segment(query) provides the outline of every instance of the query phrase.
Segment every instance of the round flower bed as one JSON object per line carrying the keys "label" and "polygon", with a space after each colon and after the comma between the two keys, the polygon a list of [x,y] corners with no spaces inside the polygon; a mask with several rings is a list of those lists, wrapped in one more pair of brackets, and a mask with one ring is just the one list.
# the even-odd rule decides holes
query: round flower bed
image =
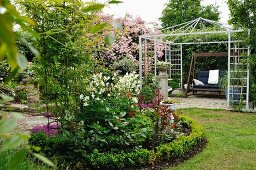
{"label": "round flower bed", "polygon": [[[201,126],[191,119],[183,116],[179,119],[187,123],[188,127],[186,135],[179,136],[169,143],[165,143],[150,149],[140,148],[139,147],[135,149],[122,151],[117,151],[115,150],[106,152],[102,152],[96,149],[92,150],[92,152],[88,153],[86,151],[82,152],[79,152],[79,155],[72,155],[81,158],[79,161],[83,163],[82,167],[86,166],[90,169],[124,169],[128,168],[155,167],[163,167],[168,161],[168,165],[174,164],[176,159],[186,159],[187,155],[191,156],[197,151],[203,148],[206,140],[203,132]],[[53,137],[49,138],[44,134],[34,134],[30,140],[30,144],[37,145],[39,144],[42,148],[43,152],[50,156],[56,156],[56,153],[60,150],[64,150],[73,144],[69,143],[69,145],[64,139],[60,138],[57,139]],[[66,156],[59,155],[62,160]]]}
{"label": "round flower bed", "polygon": [[[106,153],[106,152],[102,153],[97,150],[94,150],[93,153],[85,155],[86,160],[87,164],[90,168],[97,169],[119,169],[139,167],[148,166],[162,166],[167,161],[183,157],[187,153],[191,151],[195,148],[200,148],[201,145],[205,143],[205,136],[203,132],[201,127],[196,122],[191,119],[187,117],[180,117],[189,123],[190,134],[186,136],[182,136],[175,139],[169,143],[162,144],[151,150],[141,148],[132,150],[133,151],[116,153],[110,152]],[[173,162],[169,162],[170,164]]]}
{"label": "round flower bed", "polygon": [[138,95],[141,94],[138,85],[138,76],[134,73],[127,74],[123,76],[111,75],[105,75],[101,72],[93,75],[87,90],[79,95],[78,106],[76,114],[67,112],[59,120],[61,126],[57,133],[51,133],[49,126],[36,127],[33,132],[40,132],[32,134],[29,140],[30,145],[40,147],[42,153],[52,160],[56,160],[57,166],[61,169],[68,167],[72,169],[112,169],[120,169],[162,166],[163,162],[176,162],[172,160],[181,157],[201,145],[204,140],[204,136],[200,127],[191,119],[184,117],[180,117],[173,112],[173,109],[163,104],[163,97],[158,89],[155,91],[151,107],[141,107],[143,103],[139,101]]}

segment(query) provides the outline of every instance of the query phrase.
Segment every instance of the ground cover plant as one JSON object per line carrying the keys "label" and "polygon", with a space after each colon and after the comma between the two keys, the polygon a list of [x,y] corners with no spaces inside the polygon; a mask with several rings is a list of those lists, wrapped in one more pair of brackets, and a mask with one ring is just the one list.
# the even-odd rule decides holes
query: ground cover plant
{"label": "ground cover plant", "polygon": [[256,115],[253,113],[249,113],[233,112],[221,110],[216,110],[202,109],[192,108],[190,109],[183,109],[179,112],[182,114],[190,117],[197,121],[204,126],[205,131],[208,141],[207,147],[200,153],[194,157],[176,167],[170,168],[171,169],[179,170],[180,169],[255,169],[256,165],[255,159],[256,155],[256,151],[254,146],[256,145],[256,129],[255,131]]}

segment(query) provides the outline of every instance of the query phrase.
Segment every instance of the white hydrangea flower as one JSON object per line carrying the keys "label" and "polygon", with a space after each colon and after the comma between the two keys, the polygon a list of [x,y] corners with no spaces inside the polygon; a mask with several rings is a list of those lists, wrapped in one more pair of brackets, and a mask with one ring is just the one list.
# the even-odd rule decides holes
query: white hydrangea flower
{"label": "white hydrangea flower", "polygon": [[82,99],[83,101],[84,96],[82,93],[79,97],[81,101]]}
{"label": "white hydrangea flower", "polygon": [[94,100],[94,98],[95,96],[93,92],[92,95],[91,95]]}
{"label": "white hydrangea flower", "polygon": [[85,99],[83,100],[87,101],[91,98],[88,96],[87,96],[83,98]]}
{"label": "white hydrangea flower", "polygon": [[138,103],[138,101],[137,97],[133,97],[132,100],[134,103]]}

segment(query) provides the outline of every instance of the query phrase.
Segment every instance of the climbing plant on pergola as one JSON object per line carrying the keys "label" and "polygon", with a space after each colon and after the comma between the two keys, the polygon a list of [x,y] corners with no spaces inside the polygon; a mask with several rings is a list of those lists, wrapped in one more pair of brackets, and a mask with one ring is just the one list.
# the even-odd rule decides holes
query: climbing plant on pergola
{"label": "climbing plant on pergola", "polygon": [[[216,21],[209,20],[204,18],[197,18],[197,19],[166,28],[162,30],[163,34],[141,35],[139,38],[139,66],[140,82],[142,82],[144,76],[147,72],[151,72],[157,77],[157,67],[158,55],[156,48],[160,43],[164,48],[164,60],[172,63],[168,71],[168,75],[169,79],[174,79],[179,80],[180,88],[183,88],[183,77],[184,73],[183,66],[183,46],[186,45],[205,44],[209,45],[220,44],[226,44],[227,48],[226,51],[220,51],[222,52],[226,52],[228,61],[227,68],[227,109],[231,108],[231,106],[237,105],[245,110],[250,110],[249,91],[249,65],[246,58],[250,56],[250,48],[241,40],[241,36],[249,36],[249,30],[233,29],[230,26],[222,24]],[[212,35],[223,35],[226,40],[210,39],[206,37]],[[239,100],[233,100],[239,94]],[[184,40],[189,36],[191,41]],[[207,51],[203,52],[207,54]]]}

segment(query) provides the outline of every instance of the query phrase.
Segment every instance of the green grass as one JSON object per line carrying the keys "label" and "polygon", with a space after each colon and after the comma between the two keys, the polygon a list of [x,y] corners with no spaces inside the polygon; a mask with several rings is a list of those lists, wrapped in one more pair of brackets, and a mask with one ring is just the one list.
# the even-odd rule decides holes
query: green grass
{"label": "green grass", "polygon": [[[27,157],[24,161],[17,165],[15,169],[11,169],[14,170],[48,170],[51,169],[47,166],[42,164],[40,161],[36,160],[36,158],[32,157]],[[0,170],[7,170],[8,164],[11,159],[12,159],[16,152],[15,150],[10,150],[6,151],[0,152]]]}
{"label": "green grass", "polygon": [[256,169],[256,113],[244,113],[232,112],[221,110],[212,110],[192,108],[193,109],[183,109],[179,111],[181,115],[186,115],[192,118],[202,125],[203,125],[208,141],[207,147],[200,153],[175,167],[169,168],[171,170],[189,170],[193,169],[198,170],[213,170],[220,169],[245,170],[249,170]]}

